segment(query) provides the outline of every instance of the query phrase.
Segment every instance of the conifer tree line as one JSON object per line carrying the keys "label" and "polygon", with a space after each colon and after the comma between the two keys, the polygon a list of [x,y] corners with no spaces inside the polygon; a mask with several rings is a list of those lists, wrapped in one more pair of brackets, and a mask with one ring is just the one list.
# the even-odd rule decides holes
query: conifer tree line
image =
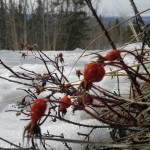
{"label": "conifer tree line", "polygon": [[[19,50],[19,43],[30,44],[30,45],[37,44],[39,49],[46,50],[73,50],[76,48],[80,48],[84,49],[93,39],[99,36],[102,32],[93,17],[89,13],[85,4],[84,0],[18,0],[16,1],[12,0],[6,1],[8,0],[0,0],[0,51],[5,49],[10,50]],[[123,25],[111,32],[112,38],[119,44],[126,42],[132,37],[132,33],[128,26]],[[109,44],[105,38],[101,38],[92,45],[89,49],[103,49],[108,48]],[[112,23],[111,21],[108,25],[107,24],[108,28],[120,22],[117,20]]]}

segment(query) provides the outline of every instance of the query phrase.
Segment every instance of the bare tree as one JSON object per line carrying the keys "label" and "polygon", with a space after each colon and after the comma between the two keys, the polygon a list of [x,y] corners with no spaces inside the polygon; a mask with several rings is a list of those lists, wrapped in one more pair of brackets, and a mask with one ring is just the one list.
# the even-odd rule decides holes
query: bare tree
{"label": "bare tree", "polygon": [[15,13],[14,2],[11,1],[13,0],[8,1],[10,2],[10,12],[9,16],[10,24],[11,35],[12,41],[13,49],[18,49],[18,44],[17,37],[16,26],[15,17]]}
{"label": "bare tree", "polygon": [[24,33],[23,31],[24,35],[23,38],[24,36],[23,40],[24,38],[24,43],[27,43],[27,6],[28,8],[27,0],[25,0],[24,3],[23,14],[24,12],[24,29],[23,27],[24,31],[23,29]]}

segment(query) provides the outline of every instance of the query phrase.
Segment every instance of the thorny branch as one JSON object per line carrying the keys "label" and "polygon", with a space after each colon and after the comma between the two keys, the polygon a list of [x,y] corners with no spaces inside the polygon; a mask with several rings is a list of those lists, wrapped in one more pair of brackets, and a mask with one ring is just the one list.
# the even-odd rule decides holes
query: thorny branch
{"label": "thorny branch", "polygon": [[[111,133],[112,139],[116,142],[126,141],[132,144],[141,140],[149,140],[149,136],[144,132],[138,132],[147,129],[150,125],[150,121],[149,117],[150,111],[150,95],[144,96],[149,93],[150,76],[148,67],[143,63],[143,59],[147,57],[142,53],[140,54],[135,52],[124,50],[117,50],[116,46],[114,43],[105,27],[97,15],[90,0],[85,0],[103,31],[105,36],[107,39],[113,50],[111,51],[112,55],[108,52],[106,56],[96,55],[99,59],[92,62],[87,62],[87,66],[85,67],[83,72],[77,72],[84,78],[79,82],[70,82],[63,72],[65,68],[63,54],[61,53],[53,57],[53,59],[47,56],[43,51],[39,50],[35,51],[38,55],[31,54],[35,56],[35,58],[40,60],[46,69],[46,73],[37,73],[31,70],[20,67],[24,73],[16,72],[8,66],[1,60],[0,61],[1,65],[13,74],[7,78],[0,76],[0,78],[24,86],[23,88],[18,88],[26,93],[25,97],[17,104],[18,108],[17,110],[7,110],[10,111],[15,111],[17,116],[22,115],[26,116],[26,119],[20,119],[23,120],[30,120],[29,124],[25,127],[24,134],[25,137],[31,138],[31,143],[33,148],[37,149],[39,146],[36,142],[36,138],[40,139],[44,149],[48,149],[46,139],[56,137],[64,139],[63,135],[50,136],[49,131],[45,134],[41,132],[40,126],[44,125],[46,121],[56,122],[59,120],[77,126],[84,128],[92,128],[90,132],[86,133],[76,133],[85,137],[85,139],[90,139],[91,134],[95,129],[104,128],[111,129]],[[118,93],[107,90],[101,87],[99,83],[107,73],[105,70],[106,66],[119,68],[121,70],[112,72],[112,77],[118,73],[117,77],[118,87]],[[88,114],[92,118],[105,125],[96,125],[84,124],[72,121],[65,118],[66,113],[76,114],[77,111],[83,111]],[[119,71],[124,71],[129,79],[131,85],[131,89],[127,98],[121,92],[122,84],[120,81]],[[124,62],[124,58],[120,58],[122,53],[126,56],[127,54],[135,57],[137,62],[141,65],[145,72],[144,76],[139,70],[138,66],[130,66]],[[114,57],[114,50],[119,52],[119,57],[113,59],[110,57]],[[64,144],[67,149],[72,149],[68,144],[68,142],[64,141]],[[55,95],[59,93],[66,96],[59,98]],[[36,108],[39,104],[40,99],[44,105],[39,106],[41,109]],[[39,98],[43,92],[47,92],[45,97]],[[40,112],[39,116],[32,116],[32,111],[35,115],[39,110]],[[4,141],[19,148],[21,148],[11,142]],[[136,141],[133,137],[133,133],[137,135]],[[88,77],[90,73],[90,68],[94,73]],[[143,91],[142,85],[147,86]],[[33,120],[37,117],[38,118],[34,123]],[[48,66],[53,65],[54,69]],[[111,59],[107,59],[108,54]],[[43,109],[47,109],[47,111],[41,111]],[[29,112],[27,108],[31,108]],[[28,57],[28,52],[25,57]],[[70,113],[69,107],[72,111]],[[90,66],[94,66],[91,69]],[[102,72],[99,72],[100,68]],[[96,81],[98,85],[95,84]],[[148,129],[147,132],[150,132]]]}

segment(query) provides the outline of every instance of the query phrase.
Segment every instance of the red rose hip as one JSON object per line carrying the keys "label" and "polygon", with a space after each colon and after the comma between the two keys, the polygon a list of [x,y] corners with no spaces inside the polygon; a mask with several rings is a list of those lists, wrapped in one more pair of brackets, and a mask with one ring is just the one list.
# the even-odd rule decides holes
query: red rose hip
{"label": "red rose hip", "polygon": [[88,82],[98,82],[102,80],[105,74],[105,70],[104,70],[103,66],[102,66],[95,62],[93,62],[88,64],[87,64],[84,70],[84,80]]}
{"label": "red rose hip", "polygon": [[107,54],[104,58],[106,59],[104,60],[113,61],[119,59],[121,51],[116,49],[115,49],[107,53]]}

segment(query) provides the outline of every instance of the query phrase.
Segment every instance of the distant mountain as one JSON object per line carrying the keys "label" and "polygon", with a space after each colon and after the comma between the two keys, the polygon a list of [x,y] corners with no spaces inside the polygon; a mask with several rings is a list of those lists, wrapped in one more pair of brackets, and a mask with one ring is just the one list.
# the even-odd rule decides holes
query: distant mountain
{"label": "distant mountain", "polygon": [[[126,19],[123,17],[117,16],[119,17],[114,16],[110,17],[111,16],[107,17],[102,17],[102,20],[105,25],[108,25],[109,23],[113,24],[114,23],[118,20],[120,22]],[[150,16],[145,16],[141,18],[143,19],[143,20],[145,24],[146,24],[150,23]],[[134,18],[130,20],[132,21],[132,22],[136,19]]]}
{"label": "distant mountain", "polygon": [[141,18],[143,19],[143,20],[146,24],[150,23],[150,16],[145,17],[147,16]]}

